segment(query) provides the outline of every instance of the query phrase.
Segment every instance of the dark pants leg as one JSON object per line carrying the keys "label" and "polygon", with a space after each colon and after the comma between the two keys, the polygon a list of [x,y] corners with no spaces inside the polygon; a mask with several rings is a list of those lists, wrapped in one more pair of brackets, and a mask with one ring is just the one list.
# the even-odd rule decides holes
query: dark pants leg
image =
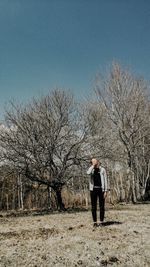
{"label": "dark pants leg", "polygon": [[101,189],[93,189],[93,191],[90,191],[91,201],[92,214],[93,220],[95,223],[97,220],[97,198],[99,198],[99,202],[100,214],[100,221],[103,221],[104,220],[105,210],[105,203],[104,194]]}
{"label": "dark pants leg", "polygon": [[99,195],[99,201],[100,215],[100,221],[104,222],[102,221],[104,221],[105,209],[105,205],[104,192],[103,194],[102,190],[100,190],[99,193],[98,197]]}
{"label": "dark pants leg", "polygon": [[91,201],[91,206],[92,212],[93,222],[96,222],[97,220],[97,196],[98,196],[96,191],[94,190],[92,191],[90,191]]}

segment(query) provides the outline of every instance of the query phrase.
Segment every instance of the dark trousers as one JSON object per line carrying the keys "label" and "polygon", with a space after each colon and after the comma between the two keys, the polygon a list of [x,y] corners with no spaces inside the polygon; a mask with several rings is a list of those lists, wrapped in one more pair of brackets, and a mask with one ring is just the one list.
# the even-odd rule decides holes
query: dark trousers
{"label": "dark trousers", "polygon": [[93,191],[90,191],[91,201],[92,214],[93,220],[95,223],[97,220],[97,199],[99,200],[100,216],[100,221],[103,221],[104,219],[105,208],[105,204],[104,193],[103,194],[102,189],[98,188],[94,188]]}

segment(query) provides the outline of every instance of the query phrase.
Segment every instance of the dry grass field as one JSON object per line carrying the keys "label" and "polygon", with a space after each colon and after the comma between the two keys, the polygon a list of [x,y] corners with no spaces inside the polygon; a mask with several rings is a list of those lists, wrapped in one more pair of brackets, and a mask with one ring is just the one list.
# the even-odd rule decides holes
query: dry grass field
{"label": "dry grass field", "polygon": [[0,218],[0,267],[18,266],[19,267],[47,267],[54,266],[61,267],[66,266],[71,267],[75,266],[94,267],[98,266],[141,267],[150,267],[150,204],[128,205],[130,204],[113,207],[106,205],[106,215],[104,227],[93,228],[90,211],[80,212],[69,212],[46,214],[41,215],[33,214],[29,216],[7,216],[8,214],[1,213]]}

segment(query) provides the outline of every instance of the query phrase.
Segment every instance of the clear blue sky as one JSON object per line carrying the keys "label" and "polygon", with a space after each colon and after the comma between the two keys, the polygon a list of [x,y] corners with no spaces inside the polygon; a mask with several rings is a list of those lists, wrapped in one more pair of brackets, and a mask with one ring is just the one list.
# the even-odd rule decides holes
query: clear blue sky
{"label": "clear blue sky", "polygon": [[113,60],[117,61],[126,66],[131,68],[136,74],[143,76],[146,80],[150,80],[150,0],[0,0],[0,117],[2,118],[5,103],[10,99],[15,99],[20,102],[26,102],[33,96],[37,96],[41,94],[45,94],[51,89],[58,87],[65,89],[71,89],[77,97],[82,97],[88,93],[93,86],[93,81],[97,72],[106,70]]}

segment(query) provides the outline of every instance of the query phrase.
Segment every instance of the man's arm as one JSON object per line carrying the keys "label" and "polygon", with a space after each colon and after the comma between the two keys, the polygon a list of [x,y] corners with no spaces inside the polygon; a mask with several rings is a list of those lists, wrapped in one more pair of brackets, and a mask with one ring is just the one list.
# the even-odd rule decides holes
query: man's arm
{"label": "man's arm", "polygon": [[107,186],[107,176],[105,168],[104,171],[104,190],[106,193],[108,189]]}
{"label": "man's arm", "polygon": [[106,198],[107,194],[107,189],[108,191],[107,184],[107,176],[105,168],[104,171],[104,198]]}
{"label": "man's arm", "polygon": [[93,169],[94,169],[94,168],[93,164],[92,167],[91,165],[87,171],[87,174],[90,175],[91,174]]}

